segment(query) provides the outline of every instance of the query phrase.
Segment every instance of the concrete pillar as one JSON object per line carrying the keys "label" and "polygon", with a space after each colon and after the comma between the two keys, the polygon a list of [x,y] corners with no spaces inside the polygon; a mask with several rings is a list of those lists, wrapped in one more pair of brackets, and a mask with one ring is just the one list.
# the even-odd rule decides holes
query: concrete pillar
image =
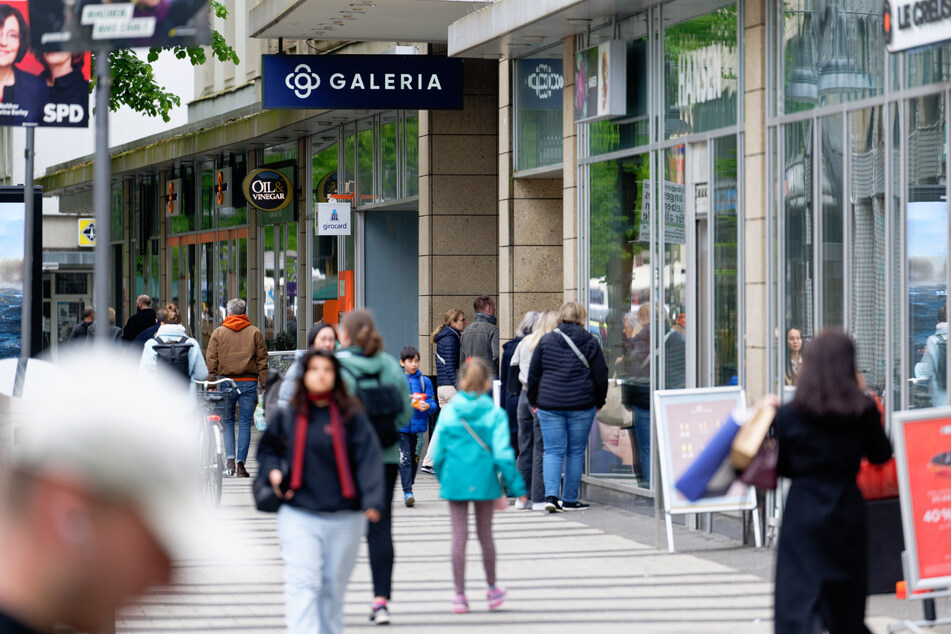
{"label": "concrete pillar", "polygon": [[432,373],[432,347],[429,336],[446,311],[452,308],[462,309],[471,320],[473,299],[482,294],[498,299],[499,282],[498,217],[498,122],[499,74],[497,61],[465,59],[463,110],[419,111],[419,311],[421,368],[424,373]]}
{"label": "concrete pillar", "polygon": [[765,141],[766,137],[766,19],[766,0],[751,0],[744,5],[744,117],[745,121],[744,172],[745,276],[744,280],[745,316],[744,354],[745,358],[745,381],[748,399],[754,401],[764,394],[767,388],[767,365],[768,325],[765,319],[767,295],[766,288],[766,198],[767,194]]}

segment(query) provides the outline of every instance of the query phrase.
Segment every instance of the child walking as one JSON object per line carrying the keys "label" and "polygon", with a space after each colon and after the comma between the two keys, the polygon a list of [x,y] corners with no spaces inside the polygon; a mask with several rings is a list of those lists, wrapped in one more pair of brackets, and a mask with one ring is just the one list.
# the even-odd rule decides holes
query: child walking
{"label": "child walking", "polygon": [[443,409],[433,442],[433,462],[441,487],[440,496],[449,501],[452,531],[452,566],[455,594],[451,607],[454,613],[468,613],[468,604],[465,594],[465,553],[468,536],[468,509],[471,501],[475,511],[477,534],[480,543],[487,584],[486,595],[490,611],[499,608],[505,599],[506,590],[496,585],[496,556],[492,530],[494,504],[503,494],[499,479],[508,491],[518,496],[523,503],[527,503],[523,479],[516,468],[514,452],[510,444],[508,420],[505,411],[495,405],[488,393],[492,384],[492,373],[487,363],[479,357],[465,363],[459,371],[458,394]]}
{"label": "child walking", "polygon": [[407,385],[414,410],[412,418],[405,426],[399,429],[399,444],[400,458],[399,469],[405,506],[412,507],[415,503],[413,489],[419,458],[419,440],[418,435],[427,431],[430,417],[437,407],[432,382],[418,370],[420,360],[419,351],[414,347],[408,346],[401,349],[400,362],[406,376]]}

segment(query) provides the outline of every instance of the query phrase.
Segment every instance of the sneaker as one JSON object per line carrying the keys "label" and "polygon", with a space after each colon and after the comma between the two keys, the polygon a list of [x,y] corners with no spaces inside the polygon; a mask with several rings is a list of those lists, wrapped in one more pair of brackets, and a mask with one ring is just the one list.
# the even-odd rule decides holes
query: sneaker
{"label": "sneaker", "polygon": [[424,473],[430,475],[435,475],[435,472],[432,466],[422,466],[418,468],[418,472]]}
{"label": "sneaker", "polygon": [[454,598],[452,602],[452,613],[457,614],[465,614],[469,612],[467,600],[464,595],[458,593]]}
{"label": "sneaker", "polygon": [[507,591],[501,587],[494,587],[488,589],[486,594],[488,603],[489,610],[495,610],[502,606],[505,599]]}
{"label": "sneaker", "polygon": [[522,501],[516,499],[515,506],[515,510],[526,510],[534,508],[530,500],[523,503]]}
{"label": "sneaker", "polygon": [[546,502],[533,502],[530,508],[534,511],[547,511],[547,506]]}
{"label": "sneaker", "polygon": [[236,468],[235,459],[228,459],[225,470],[224,469],[224,474],[230,476],[234,476]]}
{"label": "sneaker", "polygon": [[579,501],[575,502],[562,502],[562,507],[566,510],[585,510],[590,508],[590,504],[585,503]]}
{"label": "sneaker", "polygon": [[546,497],[545,508],[549,513],[554,513],[563,512],[564,510],[557,497],[553,496]]}
{"label": "sneaker", "polygon": [[415,498],[412,492],[404,493],[404,502],[405,506],[409,507],[413,507],[415,504]]}
{"label": "sneaker", "polygon": [[236,464],[236,476],[242,478],[246,478],[250,477],[250,475],[246,468],[244,462],[238,461]]}
{"label": "sneaker", "polygon": [[377,602],[373,604],[369,618],[370,622],[376,625],[386,625],[390,623],[390,617],[388,611],[387,602]]}

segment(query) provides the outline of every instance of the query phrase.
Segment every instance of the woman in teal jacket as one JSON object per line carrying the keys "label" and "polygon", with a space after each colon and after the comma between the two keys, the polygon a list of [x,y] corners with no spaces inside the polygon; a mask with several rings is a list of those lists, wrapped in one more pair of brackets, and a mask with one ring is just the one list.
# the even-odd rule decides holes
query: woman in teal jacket
{"label": "woman in teal jacket", "polygon": [[432,458],[441,487],[440,496],[449,501],[452,530],[452,564],[455,594],[451,609],[455,613],[468,613],[468,605],[465,595],[465,552],[468,535],[468,510],[470,500],[475,508],[477,535],[480,542],[487,583],[487,598],[489,610],[502,606],[506,592],[504,588],[497,586],[495,570],[496,558],[492,530],[492,517],[495,503],[503,494],[499,476],[507,490],[527,504],[524,481],[516,468],[514,452],[511,447],[507,414],[487,396],[492,384],[492,373],[487,363],[480,358],[473,358],[462,366],[459,372],[458,394],[443,408],[433,441]]}
{"label": "woman in teal jacket", "polygon": [[[350,395],[356,395],[356,381],[353,374],[366,375],[378,374],[381,384],[394,386],[403,397],[404,406],[402,413],[395,418],[394,425],[398,429],[406,425],[412,417],[413,411],[404,372],[399,363],[393,356],[383,351],[383,341],[370,313],[364,310],[356,310],[347,314],[338,326],[338,337],[341,349],[335,354],[344,370],[341,374]],[[392,496],[399,470],[399,456],[398,445],[383,448],[383,459],[385,471],[385,501],[380,521],[369,525],[367,540],[374,591],[374,598],[371,608],[370,621],[377,624],[390,623],[387,603],[390,597],[394,555],[392,539]]]}

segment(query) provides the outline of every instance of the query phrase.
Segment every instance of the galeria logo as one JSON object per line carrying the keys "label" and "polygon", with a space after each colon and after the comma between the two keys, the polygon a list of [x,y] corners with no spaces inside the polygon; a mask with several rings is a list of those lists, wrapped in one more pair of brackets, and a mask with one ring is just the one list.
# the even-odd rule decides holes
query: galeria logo
{"label": "galeria logo", "polygon": [[306,64],[299,64],[295,70],[287,75],[285,81],[286,86],[293,91],[298,98],[303,99],[310,97],[311,93],[319,87],[320,83],[320,78],[317,73],[312,72],[310,67]]}

